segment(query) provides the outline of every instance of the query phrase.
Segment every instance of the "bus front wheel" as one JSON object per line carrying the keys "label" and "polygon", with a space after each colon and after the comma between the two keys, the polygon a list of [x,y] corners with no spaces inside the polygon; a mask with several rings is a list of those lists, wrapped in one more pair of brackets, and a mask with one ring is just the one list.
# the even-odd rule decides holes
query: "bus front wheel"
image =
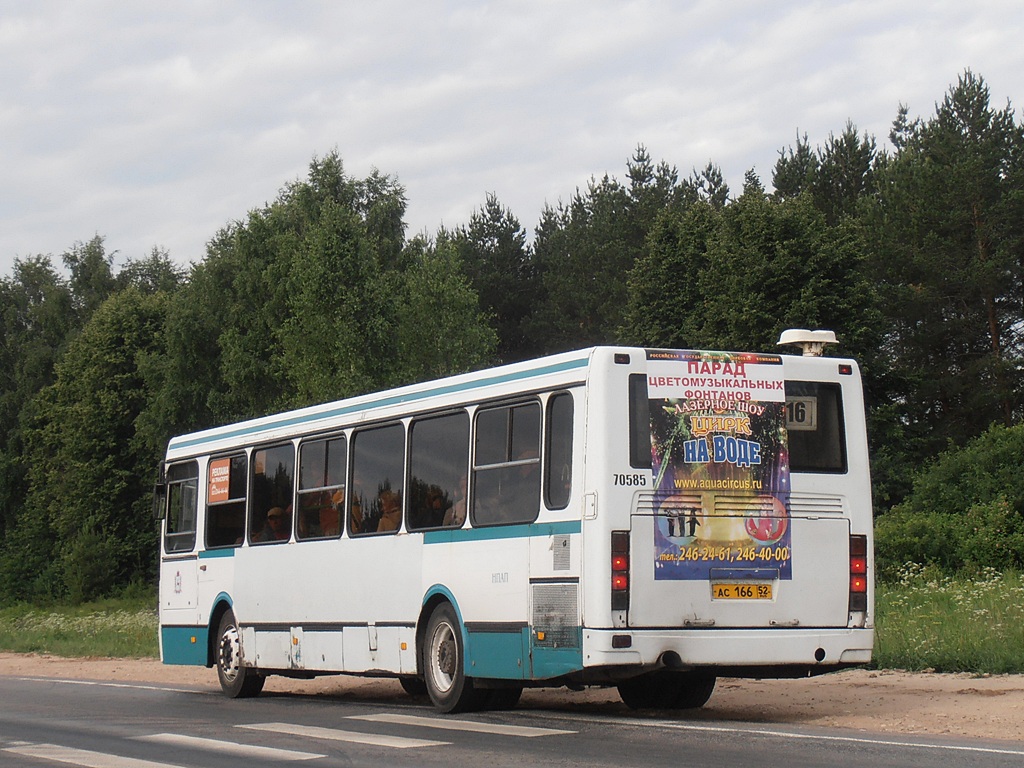
{"label": "bus front wheel", "polygon": [[251,668],[242,665],[240,633],[233,613],[230,609],[222,616],[219,626],[217,638],[216,659],[217,673],[222,690],[229,698],[246,698],[258,695],[264,686],[265,676],[259,674]]}
{"label": "bus front wheel", "polygon": [[486,691],[486,695],[482,708],[489,710],[505,710],[514,709],[518,703],[523,691],[523,686],[514,684],[509,686],[491,689]]}
{"label": "bus front wheel", "polygon": [[423,669],[427,692],[436,708],[445,713],[471,711],[483,705],[483,691],[475,687],[473,679],[464,674],[464,647],[459,623],[451,604],[443,603],[434,610],[428,623],[423,646]]}
{"label": "bus front wheel", "polygon": [[426,684],[422,678],[407,676],[401,676],[399,681],[404,691],[411,697],[421,697],[427,694],[427,689]]}

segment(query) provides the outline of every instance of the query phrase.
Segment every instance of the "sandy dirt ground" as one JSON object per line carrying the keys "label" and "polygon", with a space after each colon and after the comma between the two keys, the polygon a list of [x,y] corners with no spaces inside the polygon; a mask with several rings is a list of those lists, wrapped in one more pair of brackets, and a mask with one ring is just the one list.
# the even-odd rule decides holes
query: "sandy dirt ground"
{"label": "sandy dirt ground", "polygon": [[[873,733],[946,735],[1024,742],[1024,677],[941,674],[914,674],[896,671],[850,670],[810,679],[760,681],[721,679],[709,703],[702,710],[672,714],[676,718],[693,722],[720,720],[759,724],[832,726]],[[3,676],[61,678],[85,680],[148,683],[197,690],[218,691],[216,671],[193,667],[165,666],[152,659],[68,659],[43,655],[0,653],[0,689]],[[271,677],[264,691],[320,696],[342,700],[384,701],[404,696],[398,682],[339,676],[302,681]],[[519,707],[558,709],[562,711],[629,714],[614,689],[589,689],[580,693],[560,689],[527,690]]]}

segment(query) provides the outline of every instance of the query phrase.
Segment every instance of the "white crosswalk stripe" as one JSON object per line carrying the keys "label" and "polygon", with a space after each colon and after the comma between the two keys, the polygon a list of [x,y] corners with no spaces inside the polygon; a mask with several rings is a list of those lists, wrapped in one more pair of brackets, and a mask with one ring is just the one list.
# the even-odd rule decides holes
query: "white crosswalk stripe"
{"label": "white crosswalk stripe", "polygon": [[448,730],[483,733],[531,738],[544,736],[573,734],[575,731],[513,725],[505,725],[453,719],[385,713],[378,714],[349,716],[348,719],[419,726]]}
{"label": "white crosswalk stripe", "polygon": [[30,744],[25,746],[7,747],[3,751],[26,757],[40,759],[87,768],[185,768],[179,765],[121,756],[87,750],[78,749],[51,744]]}
{"label": "white crosswalk stripe", "polygon": [[447,742],[386,735],[372,734],[331,728],[274,722],[268,723],[237,725],[241,728],[287,734],[319,739],[395,748],[411,748],[440,746],[448,744]]}
{"label": "white crosswalk stripe", "polygon": [[163,733],[137,737],[136,740],[158,743],[167,745],[235,755],[245,757],[254,757],[282,762],[306,760],[325,757],[325,755],[279,748],[245,744],[234,742],[179,734]]}
{"label": "white crosswalk stripe", "polygon": [[[269,722],[237,725],[234,728],[278,735],[297,736],[319,741],[348,743],[398,749],[446,746],[452,742],[387,734],[375,734],[344,729],[304,725],[295,723]],[[0,747],[0,752],[85,768],[186,768],[180,765],[52,744],[10,741]],[[174,733],[158,733],[133,737],[134,740],[201,752],[225,754],[279,763],[326,758],[324,754]],[[390,713],[349,716],[348,720],[440,730],[469,732],[526,738],[573,734],[577,731],[482,722],[439,717],[431,717]]]}

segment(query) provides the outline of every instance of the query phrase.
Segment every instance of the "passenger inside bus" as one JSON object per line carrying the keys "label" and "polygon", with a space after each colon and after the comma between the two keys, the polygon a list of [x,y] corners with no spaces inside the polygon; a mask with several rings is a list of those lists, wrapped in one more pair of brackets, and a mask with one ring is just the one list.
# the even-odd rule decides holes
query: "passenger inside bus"
{"label": "passenger inside bus", "polygon": [[443,527],[463,527],[466,517],[467,478],[464,474],[459,477],[459,489],[454,503],[445,513],[442,523]]}
{"label": "passenger inside bus", "polygon": [[401,526],[401,504],[399,495],[389,490],[384,490],[379,495],[381,510],[381,516],[376,531],[381,532],[397,531]]}
{"label": "passenger inside bus", "polygon": [[320,508],[319,521],[320,535],[326,537],[331,537],[339,535],[340,531],[340,522],[341,512],[344,502],[344,491],[340,489],[333,494],[331,503]]}
{"label": "passenger inside bus", "polygon": [[451,504],[447,492],[437,485],[432,485],[427,488],[424,501],[416,526],[418,528],[433,528],[441,525]]}
{"label": "passenger inside bus", "polygon": [[290,516],[285,509],[278,507],[272,507],[267,513],[264,528],[252,536],[251,541],[256,542],[266,542],[287,540],[290,536]]}
{"label": "passenger inside bus", "polygon": [[300,492],[299,499],[299,513],[297,521],[297,534],[300,539],[316,538],[321,536],[319,521],[322,508],[330,504],[330,491],[316,491],[314,492]]}
{"label": "passenger inside bus", "polygon": [[363,518],[362,511],[361,494],[357,492],[352,494],[352,499],[349,514],[349,526],[352,534],[358,534],[362,532]]}

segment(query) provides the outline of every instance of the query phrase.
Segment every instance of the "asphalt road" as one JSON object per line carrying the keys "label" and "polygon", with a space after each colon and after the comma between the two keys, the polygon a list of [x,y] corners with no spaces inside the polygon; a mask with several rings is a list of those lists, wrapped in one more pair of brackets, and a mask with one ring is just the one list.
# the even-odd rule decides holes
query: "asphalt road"
{"label": "asphalt road", "polygon": [[0,766],[89,766],[93,768],[133,768],[308,765],[314,768],[341,766],[484,766],[491,768],[535,766],[700,766],[709,768],[834,766],[849,763],[861,768],[1021,766],[1024,762],[1024,749],[1006,743],[872,735],[841,729],[818,729],[662,718],[656,716],[616,717],[537,709],[454,716],[438,715],[429,705],[402,698],[352,702],[318,695],[271,694],[248,700],[228,700],[217,693],[167,686],[10,677],[0,677]]}

